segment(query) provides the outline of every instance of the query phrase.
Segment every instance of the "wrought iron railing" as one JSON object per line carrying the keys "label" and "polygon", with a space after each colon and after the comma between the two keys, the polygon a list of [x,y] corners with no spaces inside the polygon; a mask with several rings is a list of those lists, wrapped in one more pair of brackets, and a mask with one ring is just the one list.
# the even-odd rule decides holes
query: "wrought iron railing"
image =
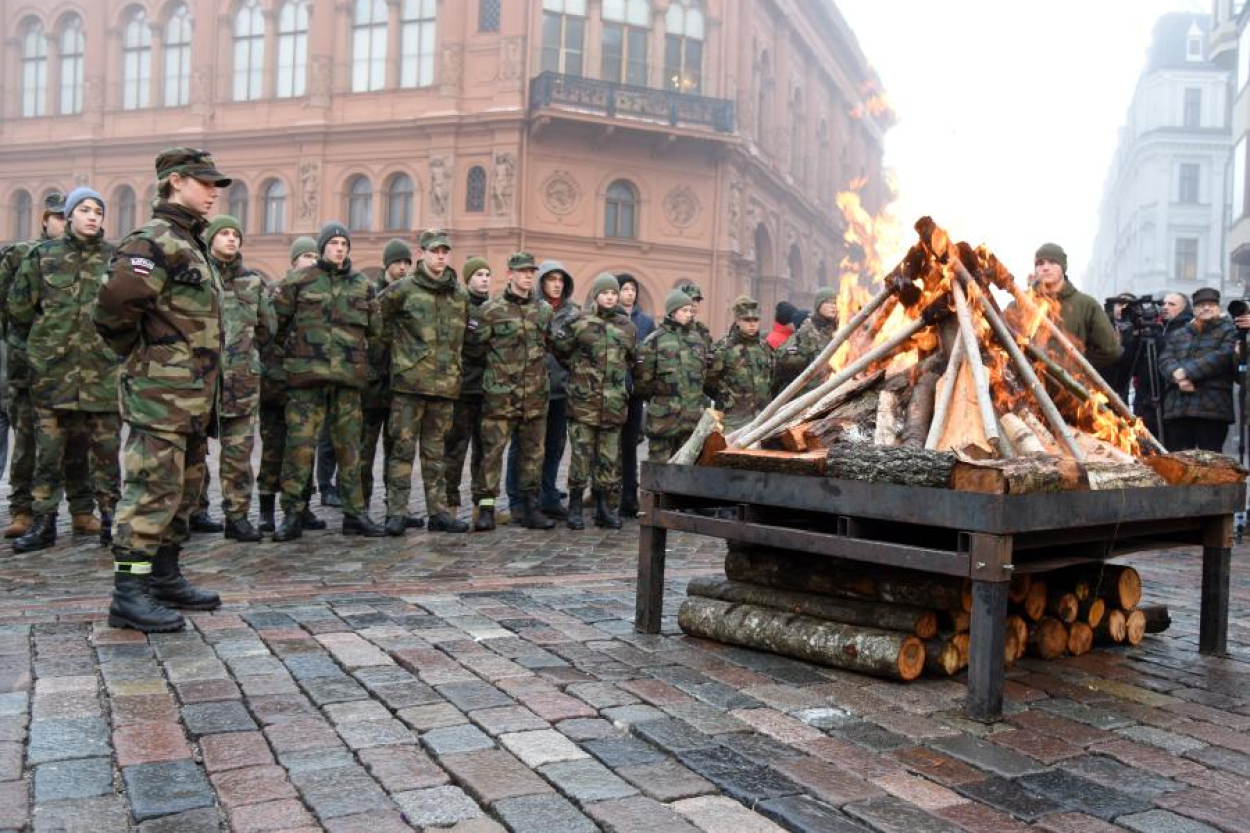
{"label": "wrought iron railing", "polygon": [[734,130],[734,101],[627,85],[556,73],[547,71],[531,79],[531,111],[552,107],[618,118],[644,121],[676,127],[707,127],[727,134]]}

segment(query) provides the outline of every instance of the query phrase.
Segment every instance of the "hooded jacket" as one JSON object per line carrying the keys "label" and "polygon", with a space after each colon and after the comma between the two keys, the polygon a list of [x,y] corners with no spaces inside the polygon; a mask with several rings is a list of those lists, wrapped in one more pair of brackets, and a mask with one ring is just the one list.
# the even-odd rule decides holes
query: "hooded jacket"
{"label": "hooded jacket", "polygon": [[[558,308],[553,305],[552,332],[557,332],[580,314],[580,306],[570,299],[574,290],[574,280],[559,261],[544,261],[536,277],[535,292],[546,300],[546,296],[542,291],[542,282],[545,276],[555,270],[564,274],[561,302]],[[566,388],[570,372],[558,360],[555,355],[549,354],[546,359],[550,383],[549,399],[554,400],[566,398]]]}

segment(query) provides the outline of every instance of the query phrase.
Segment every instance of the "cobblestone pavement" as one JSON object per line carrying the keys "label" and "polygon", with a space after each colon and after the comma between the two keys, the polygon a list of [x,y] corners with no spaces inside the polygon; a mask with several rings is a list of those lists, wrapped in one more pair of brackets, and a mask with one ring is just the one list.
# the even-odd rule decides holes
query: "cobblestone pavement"
{"label": "cobblestone pavement", "polygon": [[215,536],[197,536],[184,562],[194,580],[223,593],[226,605],[214,614],[193,614],[184,633],[148,636],[106,627],[109,557],[90,540],[66,538],[53,550],[26,556],[0,555],[0,830],[167,831],[390,830],[523,831],[901,831],[1250,831],[1250,576],[1244,547],[1235,553],[1230,658],[1203,658],[1197,654],[1198,553],[1135,555],[1150,600],[1170,604],[1175,625],[1134,650],[1108,649],[1057,662],[1022,661],[1010,673],[1006,719],[988,726],[961,718],[962,679],[897,684],[683,637],[672,620],[689,576],[719,571],[724,549],[709,539],[673,535],[664,634],[644,637],[631,630],[637,525],[616,532],[534,532],[506,526],[494,533],[365,541],[312,532],[296,545],[235,545]]}

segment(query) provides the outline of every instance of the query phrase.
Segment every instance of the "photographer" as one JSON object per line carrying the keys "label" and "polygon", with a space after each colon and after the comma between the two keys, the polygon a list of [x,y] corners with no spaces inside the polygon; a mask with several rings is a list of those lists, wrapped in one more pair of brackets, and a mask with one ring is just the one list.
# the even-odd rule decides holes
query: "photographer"
{"label": "photographer", "polygon": [[[1127,402],[1137,357],[1138,333],[1142,324],[1139,314],[1143,304],[1133,295],[1127,292],[1105,300],[1104,306],[1114,326],[1123,351],[1120,359],[1103,371],[1104,378],[1122,399]],[[1151,301],[1148,296],[1143,301]]]}
{"label": "photographer", "polygon": [[[1133,413],[1141,418],[1150,432],[1167,444],[1167,438],[1160,436],[1161,432],[1155,404],[1152,398],[1152,389],[1158,393],[1161,408],[1166,381],[1158,370],[1157,361],[1153,380],[1151,380],[1147,346],[1139,339],[1132,371],[1134,386]],[[1154,343],[1153,351],[1156,356],[1160,355],[1170,337],[1183,328],[1193,319],[1188,297],[1180,293],[1167,293],[1158,305],[1158,318],[1155,326],[1151,327],[1148,336]],[[1140,299],[1137,308],[1142,304]]]}
{"label": "photographer", "polygon": [[1159,358],[1159,369],[1166,383],[1164,402],[1164,427],[1167,446],[1173,450],[1200,449],[1218,452],[1222,450],[1229,426],[1234,421],[1233,390],[1236,362],[1234,354],[1238,333],[1232,322],[1220,313],[1218,289],[1202,288],[1193,294],[1194,319],[1170,336]]}

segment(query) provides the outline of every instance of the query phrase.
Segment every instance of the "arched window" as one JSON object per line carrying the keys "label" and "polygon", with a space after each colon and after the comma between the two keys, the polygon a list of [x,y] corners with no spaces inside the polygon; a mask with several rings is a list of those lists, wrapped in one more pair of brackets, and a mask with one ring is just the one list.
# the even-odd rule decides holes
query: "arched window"
{"label": "arched window", "polygon": [[372,227],[372,187],[367,177],[363,175],[357,175],[350,180],[348,187],[348,228],[353,231],[370,231]]}
{"label": "arched window", "polygon": [[59,112],[63,115],[71,115],[81,113],[83,105],[85,36],[81,18],[74,13],[68,17],[64,23],[60,38],[60,95]]}
{"label": "arched window", "polygon": [[263,74],[265,43],[265,23],[259,0],[244,0],[237,12],[234,23],[233,76],[233,101],[247,101],[259,99],[263,94]]}
{"label": "arched window", "polygon": [[390,178],[386,188],[386,228],[390,230],[410,230],[413,226],[413,215],[414,187],[413,180],[407,174],[397,173]]}
{"label": "arched window", "polygon": [[179,3],[172,12],[166,25],[164,41],[164,67],[163,104],[167,107],[186,106],[190,99],[192,21],[190,13],[185,3]]}
{"label": "arched window", "polygon": [[307,45],[309,22],[308,0],[289,0],[281,6],[278,18],[278,57],[276,70],[277,74],[275,89],[277,98],[303,97],[306,90]]}
{"label": "arched window", "polygon": [[12,217],[13,239],[19,242],[31,239],[32,235],[32,221],[33,207],[31,195],[26,190],[17,190],[12,197]]}
{"label": "arched window", "polygon": [[638,86],[647,86],[647,45],[650,35],[650,22],[651,12],[649,0],[603,0],[602,9],[603,26],[602,41],[601,79]]}
{"label": "arched window", "polygon": [[582,76],[585,47],[586,13],[586,0],[543,0],[542,70],[576,76]]}
{"label": "arched window", "polygon": [[286,226],[285,213],[287,194],[287,189],[283,181],[274,179],[265,186],[263,193],[264,221],[263,234],[280,234],[285,233]]}
{"label": "arched window", "polygon": [[637,192],[632,184],[624,180],[617,180],[607,188],[605,204],[605,237],[626,238],[635,238],[637,234],[637,209],[638,199]]}
{"label": "arched window", "polygon": [[380,90],[385,86],[387,53],[387,18],[388,14],[386,0],[356,0],[353,18],[352,61],[352,76],[351,91],[362,92]]}
{"label": "arched window", "polygon": [[665,56],[665,83],[669,89],[677,92],[698,93],[702,91],[702,70],[705,30],[705,17],[696,0],[670,0],[666,21]]}
{"label": "arched window", "polygon": [[146,108],[150,103],[152,45],[151,34],[146,14],[142,8],[134,7],[126,15],[123,30],[123,84],[122,107],[127,110]]}
{"label": "arched window", "polygon": [[500,27],[501,0],[479,0],[478,31],[483,33],[498,32]]}
{"label": "arched window", "polygon": [[121,185],[115,191],[109,213],[113,214],[114,234],[117,239],[121,239],[136,227],[136,199],[134,190],[128,185]]}
{"label": "arched window", "polygon": [[245,233],[248,229],[249,203],[249,192],[246,183],[239,179],[233,179],[227,191],[227,209],[229,214],[237,219]]}
{"label": "arched window", "polygon": [[32,19],[25,25],[22,36],[22,117],[40,117],[46,115],[47,93],[47,42],[42,24],[38,20]]}
{"label": "arched window", "polygon": [[472,166],[467,173],[465,208],[466,212],[476,213],[485,211],[486,195],[486,173],[484,168],[480,166]]}
{"label": "arched window", "polygon": [[434,83],[436,33],[436,0],[404,0],[401,12],[401,41],[400,87],[428,86]]}
{"label": "arched window", "polygon": [[143,201],[140,207],[144,210],[142,215],[146,217],[153,207],[157,199],[157,191],[155,183],[150,183],[145,189]]}

